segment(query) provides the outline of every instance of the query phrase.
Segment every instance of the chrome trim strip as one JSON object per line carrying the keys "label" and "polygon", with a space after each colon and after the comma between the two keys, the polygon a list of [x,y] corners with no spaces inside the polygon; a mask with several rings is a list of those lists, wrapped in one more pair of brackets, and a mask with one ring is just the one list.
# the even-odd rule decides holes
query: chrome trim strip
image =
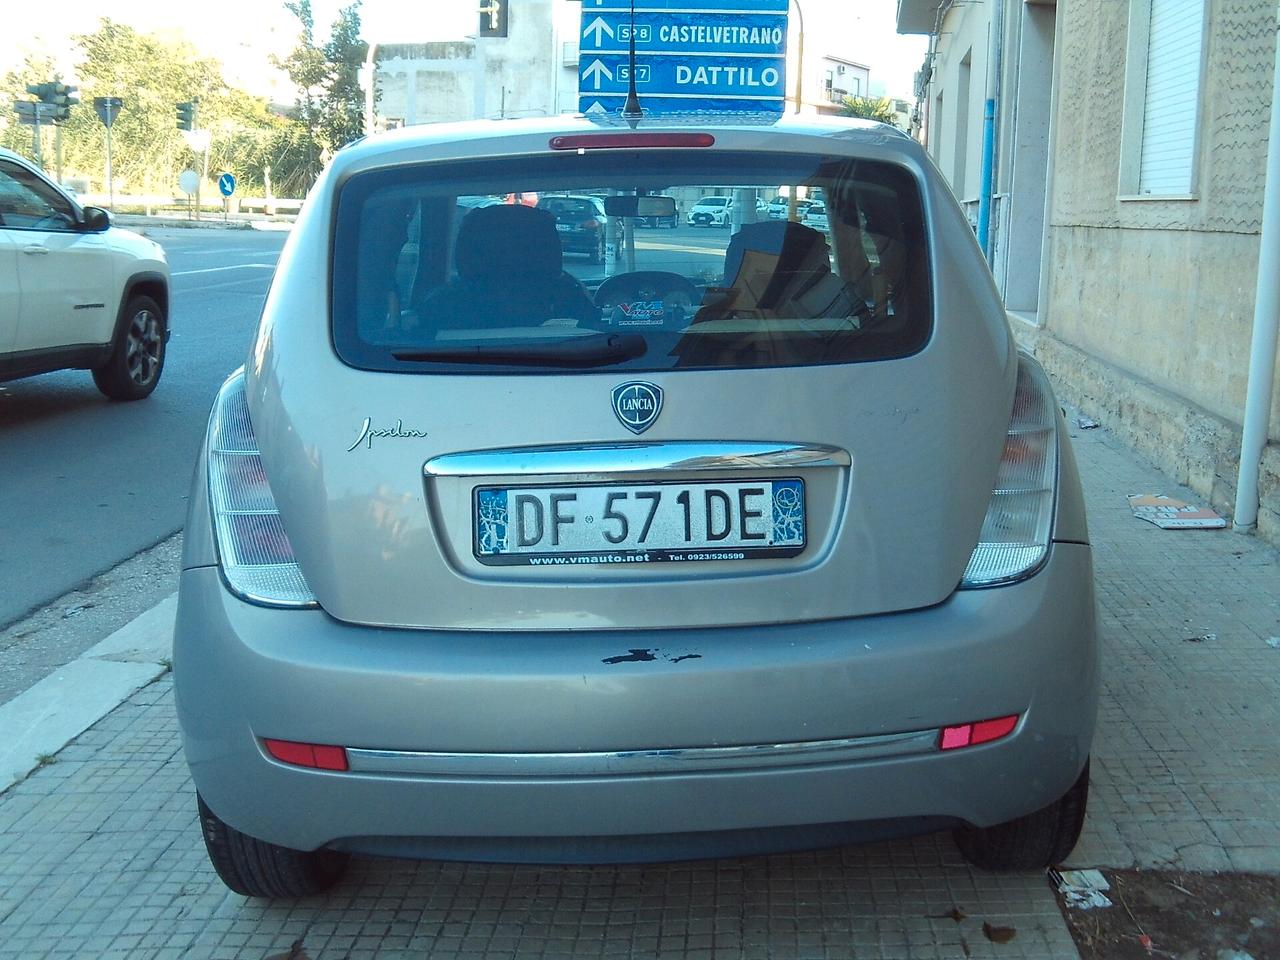
{"label": "chrome trim strip", "polygon": [[678,441],[527,447],[473,451],[442,455],[428,461],[423,469],[426,477],[469,477],[525,475],[601,475],[612,476],[670,471],[675,472],[719,472],[738,470],[777,470],[822,467],[848,467],[852,459],[847,451],[832,446],[783,442]]}
{"label": "chrome trim strip", "polygon": [[739,746],[572,753],[456,753],[401,751],[346,748],[351,772],[442,777],[491,778],[529,778],[627,776],[650,774],[686,774],[794,766],[798,767],[834,764],[933,752],[937,749],[939,730],[932,729],[885,735],[828,740]]}

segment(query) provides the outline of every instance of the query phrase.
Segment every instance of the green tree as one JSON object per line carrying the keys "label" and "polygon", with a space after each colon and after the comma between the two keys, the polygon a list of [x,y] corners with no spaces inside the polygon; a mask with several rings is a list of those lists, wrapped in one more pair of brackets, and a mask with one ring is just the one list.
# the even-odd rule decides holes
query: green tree
{"label": "green tree", "polygon": [[[292,122],[271,114],[265,101],[226,84],[218,61],[202,57],[189,44],[166,41],[104,18],[94,32],[73,38],[81,58],[76,80],[82,104],[73,108],[62,128],[65,175],[81,175],[100,185],[105,166],[105,133],[91,105],[95,96],[119,96],[125,103],[113,126],[113,177],[121,191],[175,193],[177,176],[185,167],[201,168],[202,158],[193,153],[176,127],[175,104],[185,101],[198,101],[198,126],[211,132],[210,173],[230,168],[249,190],[261,187],[264,168],[273,162],[272,147],[286,132]],[[55,79],[51,64],[41,59],[32,59],[0,80],[0,101],[9,109],[12,97],[27,98],[25,84]],[[10,124],[0,137],[5,146],[30,153],[31,129]],[[45,133],[45,165],[52,169],[52,135]]]}
{"label": "green tree", "polygon": [[287,72],[298,92],[294,115],[305,135],[292,130],[278,145],[290,159],[289,171],[280,180],[296,187],[309,187],[333,152],[363,134],[364,99],[359,82],[359,71],[368,47],[360,38],[360,0],[340,10],[332,25],[328,42],[322,47],[316,43],[314,16],[310,0],[291,0],[283,5],[298,19],[300,28],[298,40],[292,52],[275,63]]}
{"label": "green tree", "polygon": [[876,121],[893,125],[897,125],[897,118],[888,97],[879,98],[855,96],[844,97],[841,106],[841,115],[851,117],[857,117]]}
{"label": "green tree", "polygon": [[359,82],[359,71],[368,53],[368,45],[360,39],[361,26],[359,12],[360,0],[341,9],[332,26],[330,39],[325,48],[325,55],[329,65],[329,73],[325,99],[322,109],[322,132],[325,145],[331,152],[364,135],[364,95]]}

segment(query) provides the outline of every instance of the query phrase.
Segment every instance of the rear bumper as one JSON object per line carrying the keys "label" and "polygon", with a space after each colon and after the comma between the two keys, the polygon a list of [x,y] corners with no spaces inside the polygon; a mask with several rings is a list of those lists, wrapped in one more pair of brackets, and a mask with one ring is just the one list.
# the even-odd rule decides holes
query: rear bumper
{"label": "rear bumper", "polygon": [[[197,788],[217,816],[249,835],[303,850],[329,845],[358,850],[475,859],[663,859],[808,846],[964,823],[989,826],[1051,803],[1073,783],[1089,752],[1096,712],[1098,677],[1090,553],[1085,545],[1055,544],[1047,567],[1025,582],[997,589],[959,592],[937,607],[895,615],[722,630],[501,634],[368,628],[339,623],[320,611],[269,610],[243,603],[225,591],[215,567],[191,568],[183,573],[175,645],[175,679],[185,750]],[[339,774],[291,767],[269,758],[259,744],[266,737],[360,748],[362,770]],[[995,743],[941,753],[929,734],[939,727],[1016,713],[1023,716],[1014,733]],[[815,744],[817,749],[779,750],[778,745]]]}

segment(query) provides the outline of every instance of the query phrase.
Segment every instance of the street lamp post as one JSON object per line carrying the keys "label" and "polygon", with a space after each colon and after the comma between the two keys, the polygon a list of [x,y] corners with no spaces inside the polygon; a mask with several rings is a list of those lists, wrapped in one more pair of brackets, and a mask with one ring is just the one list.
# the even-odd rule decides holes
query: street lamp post
{"label": "street lamp post", "polygon": [[[802,8],[798,0],[790,0],[796,9],[798,22],[797,41],[797,57],[795,95],[794,102],[796,115],[800,114],[802,106],[803,55],[804,33],[804,25]],[[798,220],[797,185],[791,184],[788,208],[788,220],[794,222]]]}
{"label": "street lamp post", "polygon": [[804,24],[802,8],[798,0],[791,0],[792,5],[796,8],[798,22],[797,41],[797,59],[795,92],[794,99],[795,113],[800,114],[802,106],[802,89],[804,45]]}
{"label": "street lamp post", "polygon": [[375,131],[376,52],[379,43],[369,43],[365,65],[367,74],[367,83],[365,99],[365,136],[372,136]]}

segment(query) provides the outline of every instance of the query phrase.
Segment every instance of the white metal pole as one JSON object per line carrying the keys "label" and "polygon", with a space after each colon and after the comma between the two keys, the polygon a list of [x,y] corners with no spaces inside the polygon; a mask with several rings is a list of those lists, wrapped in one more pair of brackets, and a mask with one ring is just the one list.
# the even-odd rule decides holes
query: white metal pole
{"label": "white metal pole", "polygon": [[798,21],[797,40],[797,55],[796,82],[794,94],[794,112],[800,114],[802,107],[802,93],[804,45],[804,26],[803,11],[799,0],[791,0],[791,4],[795,7]]}
{"label": "white metal pole", "polygon": [[1250,532],[1256,528],[1259,506],[1259,476],[1263,452],[1267,442],[1276,365],[1277,338],[1280,331],[1280,45],[1278,41],[1273,86],[1252,340],[1233,528],[1238,532]]}
{"label": "white metal pole", "polygon": [[376,59],[377,43],[371,43],[368,48],[366,63],[367,73],[367,83],[365,105],[365,136],[372,136],[375,131],[375,123]]}
{"label": "white metal pole", "polygon": [[108,209],[114,212],[113,169],[112,171],[112,147],[111,128],[109,123],[106,127],[106,177],[108,193]]}

